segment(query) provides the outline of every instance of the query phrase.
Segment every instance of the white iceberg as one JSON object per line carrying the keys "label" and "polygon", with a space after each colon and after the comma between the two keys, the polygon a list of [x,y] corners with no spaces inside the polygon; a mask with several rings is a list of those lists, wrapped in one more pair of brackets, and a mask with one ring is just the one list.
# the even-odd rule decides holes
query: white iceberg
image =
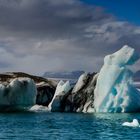
{"label": "white iceberg", "polygon": [[135,63],[139,58],[139,57],[135,50],[129,46],[125,45],[123,48],[113,54],[106,56],[104,60],[104,64],[101,70],[97,79],[97,84],[94,93],[94,106],[95,112],[135,112],[140,111],[140,93],[133,85],[133,79],[132,81],[133,73],[127,67],[127,65],[131,65]]}
{"label": "white iceberg", "polygon": [[140,125],[137,119],[133,119],[133,121],[131,122],[125,122],[121,125],[123,126],[134,127],[140,127]]}
{"label": "white iceberg", "polygon": [[9,108],[15,107],[13,108],[20,107],[28,107],[34,105],[36,101],[36,97],[37,91],[36,86],[33,80],[29,78],[16,78],[14,79],[8,84],[9,83],[3,84],[5,83],[1,84],[0,85],[0,108],[2,107],[4,109],[5,109],[4,107],[11,107]]}
{"label": "white iceberg", "polygon": [[49,111],[48,107],[40,105],[36,105],[32,106],[30,109],[29,107],[29,111],[34,112],[48,112]]}
{"label": "white iceberg", "polygon": [[55,93],[52,100],[49,105],[48,107],[50,111],[51,110],[55,111],[60,109],[60,105],[61,99],[60,100],[59,96],[62,96],[68,93],[71,89],[70,82],[68,81],[64,83],[63,81],[60,81],[57,86],[56,89]]}

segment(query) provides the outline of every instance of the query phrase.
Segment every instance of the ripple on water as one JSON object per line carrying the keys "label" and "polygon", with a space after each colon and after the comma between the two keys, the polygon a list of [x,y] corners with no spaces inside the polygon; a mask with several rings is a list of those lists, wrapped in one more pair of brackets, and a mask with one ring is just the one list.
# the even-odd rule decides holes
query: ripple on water
{"label": "ripple on water", "polygon": [[16,140],[23,139],[40,139],[44,140],[48,139],[53,140],[82,140],[80,139],[88,140],[92,139],[97,140],[103,140],[101,139],[107,140],[134,139],[132,140],[139,139],[140,137],[140,128],[132,128],[124,127],[123,128],[122,123],[126,121],[132,121],[133,118],[140,120],[140,114],[121,114],[117,113],[111,114],[112,113],[106,114],[105,113],[99,114],[92,114],[60,113],[49,113],[45,112],[41,113],[42,112],[36,113],[30,113],[25,112],[21,113],[12,113],[0,114],[0,139],[12,139]]}

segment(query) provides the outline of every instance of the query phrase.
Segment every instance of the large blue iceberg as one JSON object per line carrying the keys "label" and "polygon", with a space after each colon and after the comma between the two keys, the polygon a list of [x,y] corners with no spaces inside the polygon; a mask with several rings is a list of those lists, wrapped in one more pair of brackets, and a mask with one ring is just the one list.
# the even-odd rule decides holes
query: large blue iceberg
{"label": "large blue iceberg", "polygon": [[100,71],[97,81],[97,84],[94,93],[94,106],[95,112],[135,112],[140,111],[140,91],[137,90],[133,85],[133,78],[132,80],[133,74],[132,72],[127,66],[134,64],[139,58],[139,56],[136,51],[132,48],[126,45],[123,47],[118,51],[112,54],[105,57],[104,60],[104,64]]}

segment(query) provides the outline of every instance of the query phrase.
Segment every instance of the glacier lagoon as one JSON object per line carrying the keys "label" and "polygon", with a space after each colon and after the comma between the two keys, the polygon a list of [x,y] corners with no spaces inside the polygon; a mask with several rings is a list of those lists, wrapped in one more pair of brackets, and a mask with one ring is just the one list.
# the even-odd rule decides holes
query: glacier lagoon
{"label": "glacier lagoon", "polygon": [[[46,83],[44,91],[38,91],[37,86],[41,84],[36,82],[30,78],[16,78],[8,82],[6,81],[0,84],[0,95],[1,99],[0,102],[0,106],[11,106],[15,107],[17,106],[26,107],[30,107],[36,104],[36,100],[39,94],[44,94],[44,92],[47,92],[47,97],[44,96],[42,100],[45,100],[51,97],[50,101],[46,105],[38,103],[43,106],[48,107],[48,110],[55,112],[85,112],[83,113],[90,112],[118,112],[116,113],[125,112],[129,113],[132,112],[140,112],[140,92],[133,84],[133,72],[127,66],[132,65],[139,59],[139,55],[136,50],[126,45],[121,48],[121,49],[114,53],[106,56],[104,59],[104,64],[98,74],[93,74],[85,73],[79,77],[79,79],[76,84],[72,88],[69,81],[65,82],[61,81],[57,84],[56,90],[54,86],[54,94],[48,92],[48,83]],[[43,107],[34,106],[30,110],[38,109]]]}
{"label": "glacier lagoon", "polygon": [[15,113],[17,112],[13,113],[1,113],[0,116],[0,139],[10,139],[17,140],[21,139],[42,140],[103,140],[101,139],[108,140],[121,140],[119,139],[128,140],[139,140],[140,136],[140,127],[136,128],[132,127],[128,127],[122,126],[122,123],[126,121],[130,121],[130,122],[135,118],[139,120],[140,120],[140,114],[134,114],[120,113],[122,114],[116,113],[94,113],[89,114],[79,113],[53,113],[43,112],[37,113],[21,112]]}
{"label": "glacier lagoon", "polygon": [[[127,125],[123,126],[124,122],[131,122],[135,119],[140,120],[140,113],[123,113],[126,112],[135,112],[139,111],[140,105],[140,92],[134,87],[132,79],[133,73],[124,65],[129,65],[134,63],[139,58],[134,49],[128,46],[124,46],[122,49],[115,53],[106,57],[105,58],[105,63],[102,68],[97,79],[97,84],[95,90],[95,94],[94,105],[95,109],[93,108],[94,113],[53,113],[49,111],[60,107],[60,103],[59,96],[67,94],[71,89],[70,82],[63,83],[61,80],[57,86],[54,96],[51,101],[48,108],[41,105],[35,105],[31,107],[28,111],[0,113],[0,122],[1,128],[0,135],[0,139],[36,139],[65,140],[73,139],[96,140],[104,139],[108,140],[121,139],[131,139],[136,140],[140,138],[139,130],[140,132],[140,127],[127,127]],[[89,74],[85,74],[80,77],[73,91],[75,93],[85,84],[86,78]],[[32,97],[27,104],[25,100],[18,100],[17,105],[21,104],[22,105],[26,104],[28,105],[36,103]],[[31,95],[35,98],[36,91],[32,82],[31,86],[34,90]],[[19,89],[13,90],[14,95],[17,95],[21,92],[16,92]],[[27,99],[27,95],[25,98],[21,93],[21,98]],[[4,90],[1,90],[2,93],[8,93]],[[109,74],[104,74],[107,69]],[[116,113],[114,112],[124,112],[122,113]],[[105,111],[106,113],[100,113]],[[108,112],[113,112],[109,114]],[[130,126],[135,125],[135,123]]]}

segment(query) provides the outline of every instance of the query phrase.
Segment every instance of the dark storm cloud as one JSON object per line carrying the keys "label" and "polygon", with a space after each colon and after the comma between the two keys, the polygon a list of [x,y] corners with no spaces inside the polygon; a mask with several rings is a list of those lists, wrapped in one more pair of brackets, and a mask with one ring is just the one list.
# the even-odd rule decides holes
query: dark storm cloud
{"label": "dark storm cloud", "polygon": [[14,34],[22,33],[22,35],[29,35],[32,37],[36,37],[34,36],[41,37],[52,37],[53,39],[56,37],[73,37],[73,36],[83,32],[83,28],[90,24],[92,23],[90,22],[98,22],[109,17],[110,18],[107,14],[103,13],[101,9],[100,8],[87,6],[86,5],[86,9],[84,5],[78,1],[70,0],[57,0],[57,2],[53,0],[15,0],[11,1],[7,0],[1,0],[0,3],[0,25],[8,31],[13,31]]}
{"label": "dark storm cloud", "polygon": [[[89,71],[98,71],[102,64],[104,56],[117,50],[126,44],[130,45],[136,49],[140,52],[140,46],[139,48],[140,40],[140,27],[131,24],[127,22],[117,20],[112,14],[106,13],[102,7],[92,6],[87,5],[77,0],[11,0],[0,0],[0,52],[2,52],[2,55],[0,55],[0,59],[7,64],[10,64],[9,67],[1,66],[1,71],[23,71],[36,73],[40,73],[47,70],[51,71],[64,70],[83,69]],[[138,63],[137,66],[135,69],[138,69]]]}

